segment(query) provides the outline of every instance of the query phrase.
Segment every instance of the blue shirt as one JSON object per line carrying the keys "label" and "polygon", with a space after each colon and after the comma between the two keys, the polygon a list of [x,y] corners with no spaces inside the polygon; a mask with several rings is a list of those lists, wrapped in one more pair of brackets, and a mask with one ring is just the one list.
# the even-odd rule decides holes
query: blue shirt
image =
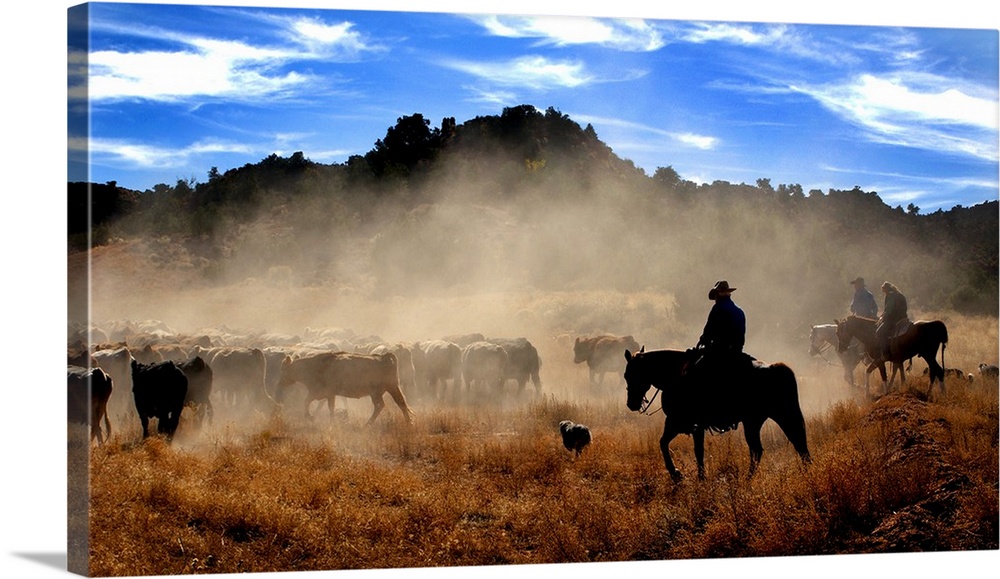
{"label": "blue shirt", "polygon": [[742,309],[732,301],[731,296],[720,296],[716,300],[714,305],[710,311],[700,342],[709,348],[728,351],[742,351],[745,342],[746,324],[746,318]]}
{"label": "blue shirt", "polygon": [[867,288],[862,286],[856,289],[850,308],[850,312],[855,315],[871,319],[876,319],[878,315],[878,308],[877,303],[873,295]]}

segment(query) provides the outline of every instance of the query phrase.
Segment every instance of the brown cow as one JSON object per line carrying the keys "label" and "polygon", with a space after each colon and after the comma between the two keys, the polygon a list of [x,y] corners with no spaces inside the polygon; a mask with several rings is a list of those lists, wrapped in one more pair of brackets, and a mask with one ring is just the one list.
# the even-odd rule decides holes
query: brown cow
{"label": "brown cow", "polygon": [[219,392],[222,398],[233,404],[247,403],[263,412],[272,412],[276,405],[266,390],[266,359],[263,351],[257,348],[222,348],[210,350],[205,355],[199,354],[199,349],[195,348],[195,355],[201,355],[213,370],[213,390]]}
{"label": "brown cow", "polygon": [[586,362],[589,368],[591,386],[597,387],[603,383],[605,373],[610,372],[618,374],[621,381],[625,366],[623,354],[626,350],[635,351],[639,350],[639,345],[632,336],[599,335],[594,337],[576,338],[574,346],[574,363],[578,364]]}
{"label": "brown cow", "polygon": [[[91,429],[91,440],[96,438],[99,444],[110,438],[111,426],[107,411],[108,404],[113,388],[112,378],[100,368],[89,369],[76,366],[68,366],[68,421],[80,424],[89,424]],[[101,432],[100,422],[103,417],[107,435]]]}
{"label": "brown cow", "polygon": [[502,346],[483,341],[470,343],[464,350],[462,357],[462,371],[466,389],[470,391],[474,388],[493,389],[495,393],[502,391],[505,380],[505,373],[508,360],[507,353]]}
{"label": "brown cow", "polygon": [[132,354],[128,348],[119,344],[112,344],[107,346],[100,346],[93,352],[92,357],[93,362],[110,376],[116,388],[109,403],[109,413],[114,416],[119,423],[125,419],[132,419],[135,411],[133,400],[131,395],[132,385],[131,368]]}
{"label": "brown cow", "polygon": [[370,397],[374,406],[373,412],[366,424],[371,424],[385,407],[383,396],[387,392],[403,412],[406,421],[412,423],[412,413],[400,388],[396,356],[391,353],[371,355],[342,352],[322,352],[293,359],[290,355],[282,362],[280,378],[277,384],[276,398],[279,403],[284,400],[290,386],[298,382],[306,386],[305,412],[309,416],[309,406],[313,400],[327,399],[331,416],[334,412],[335,396],[354,398]]}

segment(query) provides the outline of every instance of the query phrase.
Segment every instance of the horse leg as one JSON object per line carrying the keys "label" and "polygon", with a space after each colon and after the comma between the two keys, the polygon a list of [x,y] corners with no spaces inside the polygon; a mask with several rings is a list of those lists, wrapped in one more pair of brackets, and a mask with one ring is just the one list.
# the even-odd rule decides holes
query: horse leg
{"label": "horse leg", "polygon": [[669,445],[672,440],[679,432],[675,426],[671,424],[669,416],[665,419],[664,430],[660,440],[660,447],[666,469],[675,483],[679,482],[684,478],[679,470],[677,470],[672,460],[669,449]]}
{"label": "horse leg", "polygon": [[694,451],[696,459],[698,475],[699,480],[705,480],[704,455],[704,429],[698,428],[692,433],[694,444]]}
{"label": "horse leg", "polygon": [[745,420],[743,424],[745,439],[748,445],[750,454],[749,477],[753,476],[763,453],[763,447],[760,435],[760,430],[763,425],[763,420],[754,419],[752,420]]}
{"label": "horse leg", "polygon": [[933,391],[933,387],[935,380],[939,381],[942,394],[945,394],[944,381],[945,370],[937,362],[933,354],[926,356],[922,356],[927,364],[929,369],[930,383],[929,393]]}

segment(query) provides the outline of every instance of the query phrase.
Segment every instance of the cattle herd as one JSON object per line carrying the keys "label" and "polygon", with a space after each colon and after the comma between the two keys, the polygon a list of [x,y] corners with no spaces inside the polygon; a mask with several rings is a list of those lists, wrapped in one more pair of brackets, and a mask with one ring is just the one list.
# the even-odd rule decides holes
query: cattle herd
{"label": "cattle herd", "polygon": [[[212,422],[216,406],[252,409],[268,415],[287,407],[294,387],[304,402],[303,414],[308,418],[312,403],[325,403],[333,417],[336,397],[371,399],[374,408],[367,422],[375,421],[384,407],[383,396],[387,393],[409,422],[414,415],[406,398],[437,401],[463,396],[496,397],[508,392],[524,393],[530,381],[534,394],[542,391],[539,350],[526,338],[493,338],[478,334],[455,335],[415,342],[388,342],[375,336],[357,336],[352,330],[337,328],[308,328],[300,335],[234,331],[226,327],[206,329],[193,333],[177,333],[160,321],[127,321],[88,326],[70,325],[68,354],[69,422],[89,424],[98,443],[111,434],[109,414],[137,419],[144,438],[150,434],[150,421],[156,419],[156,431],[171,440],[183,414],[196,426]],[[603,336],[576,338],[573,361],[588,364],[592,385],[600,384],[606,371],[621,375],[624,366],[623,351],[636,345],[633,337]],[[98,423],[103,420],[106,427],[102,433]],[[299,412],[297,404],[289,412]]]}

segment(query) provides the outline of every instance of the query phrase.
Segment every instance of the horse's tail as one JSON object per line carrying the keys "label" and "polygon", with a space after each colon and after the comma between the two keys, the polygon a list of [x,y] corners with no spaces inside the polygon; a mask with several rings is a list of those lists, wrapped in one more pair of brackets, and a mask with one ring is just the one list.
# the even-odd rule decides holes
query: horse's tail
{"label": "horse's tail", "polygon": [[944,384],[946,372],[945,371],[946,366],[945,359],[945,351],[948,341],[948,334],[946,325],[943,321],[939,321],[940,327],[941,357],[941,369],[942,367],[940,378],[942,391],[944,391]]}

